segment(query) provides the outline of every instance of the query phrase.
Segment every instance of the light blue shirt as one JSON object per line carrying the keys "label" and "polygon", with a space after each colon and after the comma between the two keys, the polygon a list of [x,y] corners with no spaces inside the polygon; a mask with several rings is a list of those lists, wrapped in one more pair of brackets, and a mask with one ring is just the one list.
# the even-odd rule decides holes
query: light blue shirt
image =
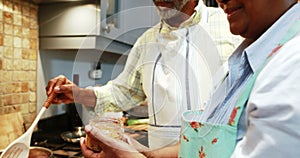
{"label": "light blue shirt", "polygon": [[[236,104],[237,100],[241,94],[243,88],[249,77],[252,76],[255,71],[257,71],[266,59],[267,57],[278,44],[283,37],[286,33],[288,29],[299,16],[300,5],[299,3],[295,5],[278,20],[261,36],[254,42],[247,40],[243,41],[241,45],[237,48],[231,56],[228,61],[229,72],[230,72],[221,85],[216,89],[208,102],[207,107],[203,114],[203,120],[207,120],[209,122],[218,124],[219,123],[223,124],[227,124],[232,111]],[[238,127],[238,134],[237,141],[240,141],[244,136],[248,126],[248,121],[244,112],[240,119]]]}

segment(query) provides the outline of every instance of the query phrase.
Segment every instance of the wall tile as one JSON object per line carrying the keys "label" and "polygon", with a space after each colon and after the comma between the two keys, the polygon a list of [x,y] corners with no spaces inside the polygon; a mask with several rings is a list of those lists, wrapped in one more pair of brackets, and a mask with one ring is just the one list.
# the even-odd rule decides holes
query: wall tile
{"label": "wall tile", "polygon": [[4,49],[3,46],[0,45],[0,58],[2,58],[4,53]]}
{"label": "wall tile", "polygon": [[34,19],[36,19],[38,16],[38,7],[36,6],[32,6],[31,4],[30,9],[30,17]]}
{"label": "wall tile", "polygon": [[11,59],[4,59],[3,62],[3,70],[13,70],[13,60]]}
{"label": "wall tile", "polygon": [[[4,33],[3,23],[0,21],[0,34]],[[1,13],[0,11],[0,15],[1,17]]]}
{"label": "wall tile", "polygon": [[1,34],[0,35],[0,46],[3,46],[4,44],[4,38],[3,40],[4,37],[3,36],[5,35]]}
{"label": "wall tile", "polygon": [[12,91],[12,93],[20,93],[21,91],[21,83],[19,82],[13,82],[12,84],[11,82],[11,87],[10,87]]}
{"label": "wall tile", "polygon": [[3,57],[6,58],[12,59],[13,57],[13,47],[4,47],[3,52]]}
{"label": "wall tile", "polygon": [[[4,10],[0,9],[0,20],[2,23],[3,19],[3,11]],[[1,6],[1,2],[0,4]]]}
{"label": "wall tile", "polygon": [[37,29],[30,29],[30,37],[34,39],[38,39],[39,34]]}
{"label": "wall tile", "polygon": [[[3,102],[4,106],[7,105],[12,105],[12,95],[10,94],[8,95],[4,95],[3,98]],[[4,88],[5,90],[5,87]]]}
{"label": "wall tile", "polygon": [[30,70],[29,67],[29,61],[27,60],[23,60],[23,63],[22,70],[29,71]]}
{"label": "wall tile", "polygon": [[20,106],[21,110],[21,113],[24,114],[28,114],[29,112],[29,110],[28,103],[24,103],[26,104],[21,104],[21,108]]}
{"label": "wall tile", "polygon": [[14,48],[22,48],[22,39],[20,37],[16,37],[15,35],[14,40],[14,45],[13,43]]}
{"label": "wall tile", "polygon": [[37,70],[37,63],[34,61],[29,61],[28,64],[29,70],[33,71]]}
{"label": "wall tile", "polygon": [[22,27],[20,26],[14,26],[13,31],[14,29],[13,33],[14,31],[13,35],[18,37],[22,37],[23,33],[22,31]]}
{"label": "wall tile", "polygon": [[2,71],[2,76],[1,74],[2,77],[0,79],[1,83],[4,83],[8,81],[12,81],[12,78],[13,74],[12,76],[13,72],[11,71]]}
{"label": "wall tile", "polygon": [[22,25],[24,28],[28,28],[29,30],[30,22],[29,17],[27,16],[22,16]]}
{"label": "wall tile", "polygon": [[15,59],[14,58],[13,63],[14,70],[19,70],[19,71],[23,69],[24,65],[24,61],[20,59]]}
{"label": "wall tile", "polygon": [[34,92],[36,92],[37,88],[37,82],[35,81],[31,81],[27,82],[29,83],[28,87],[29,85],[29,91]]}
{"label": "wall tile", "polygon": [[[30,32],[31,34],[30,29],[29,27],[27,28],[26,26],[25,29],[23,26],[22,31],[22,36],[26,38],[30,38],[31,36]],[[23,21],[23,23],[24,23],[24,22]]]}
{"label": "wall tile", "polygon": [[29,92],[29,102],[33,102],[32,103],[36,102],[36,93],[33,93]]}
{"label": "wall tile", "polygon": [[28,19],[30,20],[30,28],[33,29],[38,29],[38,21],[37,23],[36,19],[32,18]]}
{"label": "wall tile", "polygon": [[22,49],[20,48],[14,48],[13,53],[14,51],[14,56],[13,54],[14,59],[22,59]]}
{"label": "wall tile", "polygon": [[32,113],[36,111],[37,109],[36,108],[36,104],[30,103],[29,104],[29,112]]}
{"label": "wall tile", "polygon": [[26,0],[0,0],[0,107],[6,107],[4,108],[0,108],[0,113],[9,113],[15,110],[23,111],[21,112],[27,127],[31,124],[36,115],[37,70],[38,37],[38,5],[31,3]]}
{"label": "wall tile", "polygon": [[4,20],[3,19],[4,23],[10,24],[13,24],[13,13],[9,12],[3,12],[3,16]]}
{"label": "wall tile", "polygon": [[[3,100],[2,102],[3,98],[2,100],[3,92],[3,85],[5,84],[1,83],[0,84],[0,98],[1,102],[0,107],[3,106]],[[0,71],[0,75],[2,75],[2,71]]]}
{"label": "wall tile", "polygon": [[23,48],[22,51],[22,59],[28,59],[29,53],[29,49],[27,49]]}
{"label": "wall tile", "polygon": [[0,0],[0,11],[3,11],[3,0]]}
{"label": "wall tile", "polygon": [[16,25],[21,26],[22,24],[22,15],[16,14],[14,14],[14,18],[13,21],[14,19],[13,24]]}
{"label": "wall tile", "polygon": [[12,12],[13,11],[12,6],[13,8],[13,4],[12,1],[4,0],[3,3],[3,10],[7,12]]}
{"label": "wall tile", "polygon": [[30,16],[30,10],[29,5],[24,3],[25,5],[22,6],[22,15],[25,16]]}
{"label": "wall tile", "polygon": [[6,46],[13,46],[13,36],[9,35],[4,35],[3,41],[3,45]]}
{"label": "wall tile", "polygon": [[21,2],[15,2],[13,5],[13,12],[16,14],[21,14],[22,12],[22,7],[20,3]]}
{"label": "wall tile", "polygon": [[4,27],[4,34],[8,35],[12,35],[13,33],[13,25],[11,24],[6,24],[5,22]]}
{"label": "wall tile", "polygon": [[[23,93],[21,94],[22,96],[22,103],[29,103],[29,93]],[[32,112],[31,110],[30,112]]]}
{"label": "wall tile", "polygon": [[30,49],[38,49],[37,43],[38,45],[38,40],[36,39],[30,39]]}
{"label": "wall tile", "polygon": [[30,48],[30,40],[27,38],[23,38],[22,44],[22,48]]}
{"label": "wall tile", "polygon": [[21,83],[21,92],[24,92],[22,93],[27,92],[29,91],[29,83],[28,82],[25,82]]}
{"label": "wall tile", "polygon": [[[31,49],[30,48],[29,53],[28,59],[33,60],[35,60],[36,62],[37,58],[37,53],[39,52],[35,49]],[[35,65],[35,67],[36,67],[36,66]]]}

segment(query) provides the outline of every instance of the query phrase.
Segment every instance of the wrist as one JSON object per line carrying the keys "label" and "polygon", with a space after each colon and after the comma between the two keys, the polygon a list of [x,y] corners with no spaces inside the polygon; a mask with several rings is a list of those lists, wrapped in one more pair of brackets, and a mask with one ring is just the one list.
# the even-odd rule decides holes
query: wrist
{"label": "wrist", "polygon": [[74,101],[77,103],[83,104],[89,106],[94,107],[96,103],[96,97],[93,90],[92,89],[88,89],[76,87],[76,88],[73,89],[74,93],[73,92]]}

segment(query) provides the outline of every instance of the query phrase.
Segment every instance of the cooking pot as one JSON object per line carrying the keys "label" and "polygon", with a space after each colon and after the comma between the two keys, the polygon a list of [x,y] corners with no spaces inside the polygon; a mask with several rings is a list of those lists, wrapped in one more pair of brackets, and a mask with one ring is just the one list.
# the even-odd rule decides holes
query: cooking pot
{"label": "cooking pot", "polygon": [[[50,149],[42,147],[36,146],[32,146],[31,145],[29,154],[28,158],[54,158],[53,153]],[[2,151],[0,151],[0,156],[2,153]]]}
{"label": "cooking pot", "polygon": [[30,147],[30,151],[29,156],[28,158],[54,158],[53,153],[50,149],[42,147],[35,146],[31,146],[33,147]]}

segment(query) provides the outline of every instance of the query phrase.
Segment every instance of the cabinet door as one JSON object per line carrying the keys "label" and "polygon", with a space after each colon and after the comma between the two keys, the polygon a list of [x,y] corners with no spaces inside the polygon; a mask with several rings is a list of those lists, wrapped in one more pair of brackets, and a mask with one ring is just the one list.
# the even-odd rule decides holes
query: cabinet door
{"label": "cabinet door", "polygon": [[101,35],[108,38],[121,42],[128,44],[133,45],[138,37],[146,30],[159,22],[159,18],[157,14],[157,10],[153,4],[152,0],[101,0],[101,19],[102,17],[101,26]]}
{"label": "cabinet door", "polygon": [[44,37],[47,36],[57,36],[55,37],[62,36],[83,36],[90,35],[94,36],[100,34],[99,28],[100,27],[96,25],[100,22],[99,3],[101,2],[95,1],[82,1],[78,2],[70,2],[50,3],[40,4],[39,14],[40,36]]}

